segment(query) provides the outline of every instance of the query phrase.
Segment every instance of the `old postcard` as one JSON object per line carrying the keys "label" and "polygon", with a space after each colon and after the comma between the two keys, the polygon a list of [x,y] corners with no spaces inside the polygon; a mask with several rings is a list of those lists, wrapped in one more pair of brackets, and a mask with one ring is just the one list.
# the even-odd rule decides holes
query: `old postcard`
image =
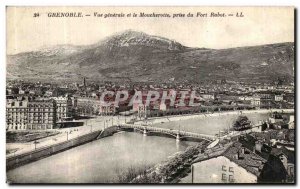
{"label": "old postcard", "polygon": [[212,184],[239,184],[250,183],[295,184],[295,92],[294,7],[67,7],[18,7],[8,6],[6,10],[7,33],[6,60],[6,172],[7,182],[11,184],[46,183],[92,183],[96,184],[111,183]]}

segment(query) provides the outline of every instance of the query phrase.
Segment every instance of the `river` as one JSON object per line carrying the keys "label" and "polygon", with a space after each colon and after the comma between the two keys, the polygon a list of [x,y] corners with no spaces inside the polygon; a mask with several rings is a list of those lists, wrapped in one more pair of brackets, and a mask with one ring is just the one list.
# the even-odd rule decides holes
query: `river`
{"label": "river", "polygon": [[[218,113],[207,115],[207,117],[201,117],[183,120],[173,121],[164,120],[163,122],[153,124],[152,126],[155,127],[159,127],[173,129],[182,130],[190,132],[200,133],[204,134],[213,135],[220,133],[218,132],[230,128],[228,127],[232,127],[232,125],[237,118],[239,116],[237,111],[237,114],[228,114],[228,115],[223,113],[219,115],[218,114]],[[243,115],[247,116],[250,121],[255,125],[256,124],[260,121],[262,120],[266,120],[270,117],[268,113],[244,113]]]}
{"label": "river", "polygon": [[[108,137],[85,144],[60,153],[20,167],[7,172],[7,176],[8,180],[14,183],[103,183],[116,181],[117,177],[126,171],[130,168],[141,169],[147,167],[152,166],[165,160],[176,152],[185,150],[190,145],[194,145],[195,142],[180,141],[178,144],[175,139],[156,136],[144,136],[138,133],[121,132]],[[236,115],[222,115],[210,117],[189,119],[173,122],[158,123],[153,126],[176,129],[180,127],[186,131],[199,132],[205,134],[216,134],[221,130],[228,128],[238,116]],[[255,124],[260,120],[266,120],[269,114],[246,114],[249,119]]]}
{"label": "river", "polygon": [[190,145],[196,143],[188,142],[176,142],[176,140],[169,138],[154,136],[144,136],[138,133],[133,133],[124,132],[115,134],[111,137],[108,137],[85,144],[60,153],[20,167],[9,171],[7,173],[8,180],[14,183],[102,183],[114,181],[118,176],[132,167],[136,169],[142,169],[154,165],[167,159],[167,157],[175,153],[175,152],[184,150]]}

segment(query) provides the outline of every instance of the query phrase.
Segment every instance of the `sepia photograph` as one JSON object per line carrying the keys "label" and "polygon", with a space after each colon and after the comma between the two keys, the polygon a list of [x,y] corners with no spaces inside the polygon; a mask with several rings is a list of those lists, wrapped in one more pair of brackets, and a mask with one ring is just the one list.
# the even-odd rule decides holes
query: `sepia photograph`
{"label": "sepia photograph", "polygon": [[156,184],[189,185],[218,184],[226,185],[243,184],[295,184],[296,167],[295,96],[295,7],[273,6],[240,7],[230,6],[149,6],[6,6],[6,107],[5,112],[6,154],[6,184]]}

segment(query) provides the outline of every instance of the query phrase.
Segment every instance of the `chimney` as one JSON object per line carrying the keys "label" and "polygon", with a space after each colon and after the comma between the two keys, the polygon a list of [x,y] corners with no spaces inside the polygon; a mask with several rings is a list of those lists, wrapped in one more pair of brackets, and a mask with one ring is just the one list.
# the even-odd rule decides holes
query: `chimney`
{"label": "chimney", "polygon": [[255,150],[259,152],[261,152],[262,144],[260,141],[256,141],[255,144]]}
{"label": "chimney", "polygon": [[243,159],[243,154],[244,156],[245,150],[243,146],[237,153],[237,157],[239,157],[236,159]]}
{"label": "chimney", "polygon": [[245,152],[245,148],[243,146],[241,149],[241,154],[244,154]]}

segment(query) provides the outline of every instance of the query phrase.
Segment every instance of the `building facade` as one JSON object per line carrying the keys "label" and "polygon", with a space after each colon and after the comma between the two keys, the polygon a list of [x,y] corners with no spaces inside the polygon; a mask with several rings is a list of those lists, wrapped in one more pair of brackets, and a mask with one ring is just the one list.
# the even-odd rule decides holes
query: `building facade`
{"label": "building facade", "polygon": [[138,118],[142,119],[143,118],[147,118],[147,113],[149,108],[147,108],[149,107],[145,105],[141,103],[141,104],[138,105],[138,113],[137,111],[138,115],[137,113]]}
{"label": "building facade", "polygon": [[54,129],[56,122],[56,105],[54,100],[37,100],[33,101],[23,100],[9,99],[11,100],[7,100],[6,111],[6,129],[10,131],[23,130],[39,130]]}
{"label": "building facade", "polygon": [[28,117],[28,101],[24,100],[18,101],[19,100],[10,99],[8,101],[7,99],[6,110],[6,129],[9,130],[25,130],[27,129]]}
{"label": "building facade", "polygon": [[[284,164],[288,163],[284,156],[281,160],[273,155],[272,156],[274,148],[270,152],[270,148],[265,146],[254,144],[254,146],[248,143],[246,148],[242,143],[237,141],[230,144],[220,145],[206,150],[197,157],[192,164],[192,182],[195,183],[264,183],[273,183],[286,181],[287,173]],[[292,176],[294,170],[289,165],[289,169]],[[281,155],[280,150],[277,154]]]}
{"label": "building facade", "polygon": [[256,96],[252,97],[251,101],[251,105],[255,106],[258,110],[259,109],[261,105],[261,98],[259,96]]}
{"label": "building facade", "polygon": [[68,118],[72,117],[72,99],[69,97],[54,97],[53,100],[55,100],[56,104],[56,115],[57,121],[63,121],[67,119]]}
{"label": "building facade", "polygon": [[52,129],[55,127],[56,121],[56,105],[54,100],[42,100],[38,101],[33,101],[28,103],[28,124],[27,129],[30,130],[41,130]]}
{"label": "building facade", "polygon": [[193,183],[256,183],[257,181],[257,176],[252,173],[249,172],[242,167],[228,159],[229,158],[222,156],[218,156],[220,157],[213,158],[193,164],[193,175],[192,173],[193,179]]}
{"label": "building facade", "polygon": [[280,102],[283,101],[283,95],[275,95],[275,100],[276,102]]}
{"label": "building facade", "polygon": [[100,102],[99,109],[99,114],[102,115],[114,115],[116,112],[116,106],[113,105],[115,104],[108,105],[101,103]]}

